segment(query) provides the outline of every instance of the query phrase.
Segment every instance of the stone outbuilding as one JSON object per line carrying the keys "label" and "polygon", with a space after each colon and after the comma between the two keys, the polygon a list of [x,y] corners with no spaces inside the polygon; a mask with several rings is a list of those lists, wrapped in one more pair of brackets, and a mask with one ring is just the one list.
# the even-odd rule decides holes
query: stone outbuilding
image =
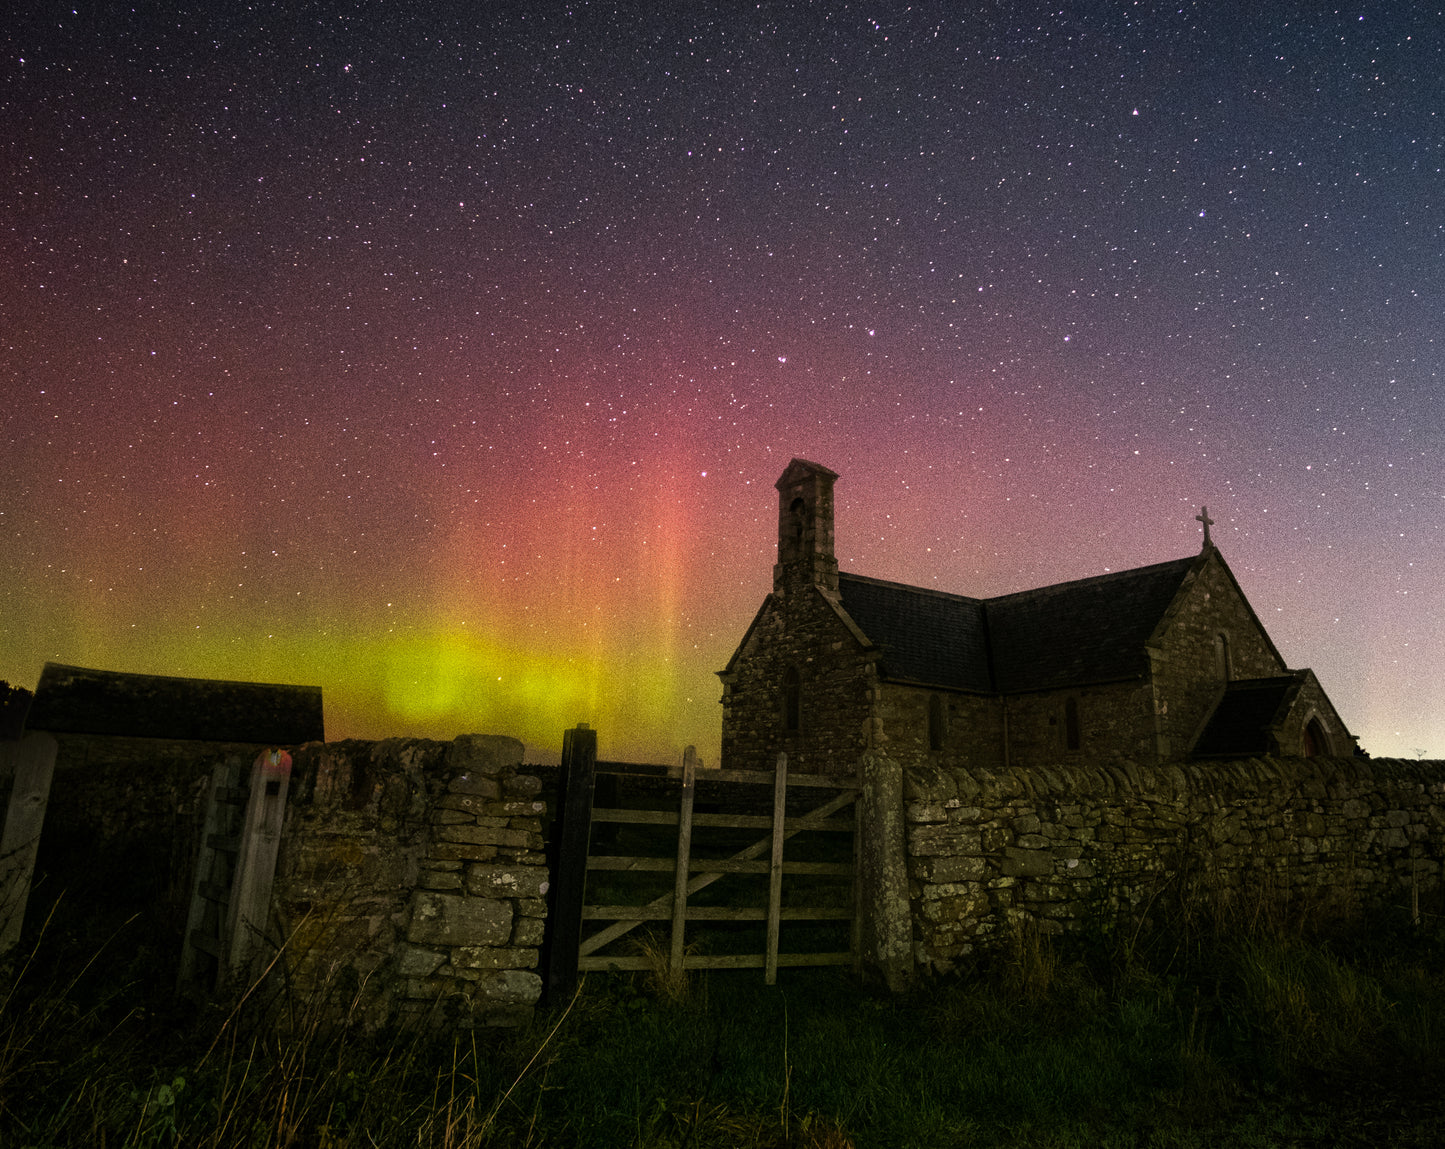
{"label": "stone outbuilding", "polygon": [[721,676],[723,687],[722,766],[763,770],[786,750],[791,769],[823,773],[851,767],[865,751],[881,752],[902,765],[995,769],[1063,764],[1157,764],[1184,759],[1268,754],[1347,756],[1356,744],[1312,671],[1289,670],[1210,536],[1206,511],[1203,549],[1189,557],[984,600],[840,572],[834,549],[833,470],[795,458],[779,478],[778,556],[772,588]]}

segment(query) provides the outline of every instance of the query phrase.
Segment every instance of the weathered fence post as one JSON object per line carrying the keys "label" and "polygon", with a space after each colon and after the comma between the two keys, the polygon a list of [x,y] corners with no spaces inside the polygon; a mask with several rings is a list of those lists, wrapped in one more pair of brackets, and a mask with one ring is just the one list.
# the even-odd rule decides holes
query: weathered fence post
{"label": "weathered fence post", "polygon": [[776,983],[780,935],[781,893],[785,832],[787,781],[787,754],[780,751],[777,757],[774,784],[774,804],[772,824],[771,859],[769,875],[769,891],[765,963],[765,984],[772,985]]}
{"label": "weathered fence post", "polygon": [[248,797],[226,927],[229,949],[224,974],[247,982],[257,971],[270,915],[271,897],[289,788],[292,758],[286,750],[266,750],[259,754],[252,765]]}
{"label": "weathered fence post", "polygon": [[9,951],[19,941],[51,785],[58,744],[52,734],[37,731],[27,734],[20,742],[0,742],[0,753],[10,758],[13,770],[13,784],[0,843],[0,956]]}
{"label": "weathered fence post", "polygon": [[682,787],[680,799],[671,938],[670,967],[673,978],[680,978],[683,972],[685,956],[685,934],[691,841],[697,760],[695,748],[689,745],[684,753]]}
{"label": "weathered fence post", "polygon": [[550,1002],[569,996],[576,984],[596,766],[597,735],[586,723],[564,733],[564,746],[558,777],[557,813],[553,833],[556,845],[547,934],[547,964],[544,992]]}

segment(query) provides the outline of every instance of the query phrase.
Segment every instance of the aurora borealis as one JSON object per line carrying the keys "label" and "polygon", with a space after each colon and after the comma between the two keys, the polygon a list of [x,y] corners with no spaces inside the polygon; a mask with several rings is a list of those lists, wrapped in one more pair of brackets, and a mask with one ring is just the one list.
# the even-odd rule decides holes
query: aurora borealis
{"label": "aurora borealis", "polygon": [[984,597],[1193,553],[1206,503],[1217,543],[1290,666],[1310,666],[1372,754],[1445,757],[1445,99],[1445,11],[1425,4],[666,4],[55,5],[23,3],[0,29],[0,677],[33,688],[45,659],[122,671],[321,684],[329,737],[509,732],[548,752],[578,720],[598,726],[603,756],[672,762],[687,742],[717,761],[720,670],[772,583],[776,478],[794,454],[837,470],[838,555],[844,570]]}

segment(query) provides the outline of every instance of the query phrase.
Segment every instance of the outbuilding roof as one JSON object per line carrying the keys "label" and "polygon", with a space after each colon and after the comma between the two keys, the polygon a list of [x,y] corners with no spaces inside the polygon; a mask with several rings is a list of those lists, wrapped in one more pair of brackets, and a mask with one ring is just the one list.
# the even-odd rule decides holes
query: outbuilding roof
{"label": "outbuilding roof", "polygon": [[132,674],[45,663],[26,722],[26,729],[53,732],[227,742],[293,744],[324,739],[322,689],[318,687]]}

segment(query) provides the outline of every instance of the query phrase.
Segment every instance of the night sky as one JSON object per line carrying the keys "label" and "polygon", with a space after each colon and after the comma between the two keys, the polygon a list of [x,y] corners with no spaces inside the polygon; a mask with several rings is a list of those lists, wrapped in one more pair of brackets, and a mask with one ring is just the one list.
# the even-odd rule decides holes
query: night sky
{"label": "night sky", "polygon": [[114,670],[323,685],[329,738],[507,732],[555,755],[565,726],[593,723],[603,756],[674,762],[687,742],[716,763],[721,670],[772,583],[778,476],[794,454],[837,470],[837,548],[843,570],[985,597],[1196,553],[1205,503],[1216,541],[1290,667],[1312,666],[1347,723],[1374,755],[1445,754],[1445,12],[1436,3],[670,4],[418,3],[27,4],[0,24],[0,675],[33,688],[45,659]]}

